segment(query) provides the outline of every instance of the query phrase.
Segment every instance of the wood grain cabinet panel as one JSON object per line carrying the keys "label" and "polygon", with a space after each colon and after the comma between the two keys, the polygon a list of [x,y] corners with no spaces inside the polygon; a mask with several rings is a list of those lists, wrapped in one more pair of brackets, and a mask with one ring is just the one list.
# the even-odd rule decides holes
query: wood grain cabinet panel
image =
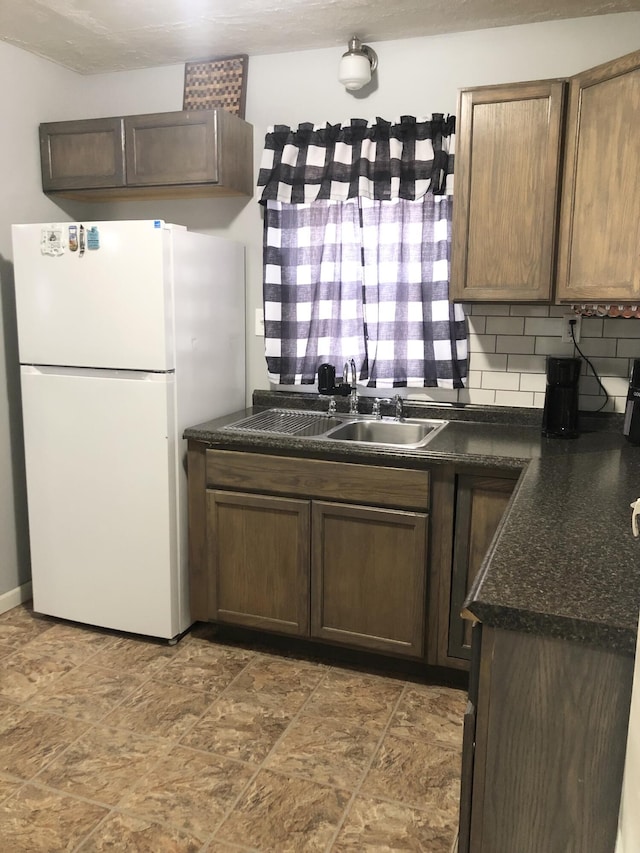
{"label": "wood grain cabinet panel", "polygon": [[451,295],[454,301],[550,301],[552,293],[558,198],[561,137],[565,84],[561,81],[550,80],[461,90],[459,95],[452,236]]}
{"label": "wood grain cabinet panel", "polygon": [[253,127],[242,119],[224,111],[216,110],[186,111],[40,124],[40,138],[43,190],[67,198],[88,201],[191,197],[223,195],[253,195]]}
{"label": "wood grain cabinet panel", "polygon": [[424,655],[427,557],[427,514],[315,501],[312,506],[312,597],[311,636],[360,647],[418,657]]}
{"label": "wood grain cabinet panel", "polygon": [[39,129],[42,179],[43,191],[48,192],[71,189],[124,187],[125,181],[124,134],[122,118],[107,118],[68,122],[54,122],[41,124]]}
{"label": "wood grain cabinet panel", "polygon": [[472,623],[462,618],[460,614],[466,597],[490,548],[494,536],[504,515],[515,485],[515,480],[479,475],[461,475],[457,477],[452,573],[451,580],[450,605],[448,615],[448,631],[447,658],[470,660]]}
{"label": "wood grain cabinet panel", "polygon": [[572,77],[570,87],[562,196],[557,295],[558,301],[569,302],[598,301],[637,302],[640,297],[640,94],[640,51]]}
{"label": "wood grain cabinet panel", "polygon": [[218,621],[302,636],[308,635],[309,619],[309,577],[310,503],[302,500],[210,490],[207,494],[207,505],[209,537],[209,567],[211,578],[209,610],[212,618]]}
{"label": "wood grain cabinet panel", "polygon": [[467,750],[464,760],[474,759],[470,814],[470,834],[468,838],[468,808],[461,812],[460,850],[476,853],[612,853],[615,846],[633,671],[633,657],[571,641],[482,626],[474,756]]}

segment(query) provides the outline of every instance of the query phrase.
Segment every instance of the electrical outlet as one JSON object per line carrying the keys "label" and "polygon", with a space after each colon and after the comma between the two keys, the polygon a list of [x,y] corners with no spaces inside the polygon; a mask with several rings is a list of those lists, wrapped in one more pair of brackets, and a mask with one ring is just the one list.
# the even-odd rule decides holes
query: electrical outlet
{"label": "electrical outlet", "polygon": [[264,310],[261,308],[256,308],[255,311],[255,335],[264,337],[265,332],[264,323]]}
{"label": "electrical outlet", "polygon": [[[578,314],[569,313],[562,316],[562,342],[568,343],[579,342],[580,340],[580,335],[582,316]],[[571,332],[571,323],[573,323],[573,338]]]}

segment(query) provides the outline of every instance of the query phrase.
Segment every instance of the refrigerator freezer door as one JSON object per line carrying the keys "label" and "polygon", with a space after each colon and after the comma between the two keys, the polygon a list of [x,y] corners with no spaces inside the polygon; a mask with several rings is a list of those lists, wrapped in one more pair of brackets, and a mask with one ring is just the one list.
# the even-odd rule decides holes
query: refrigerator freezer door
{"label": "refrigerator freezer door", "polygon": [[66,223],[55,226],[61,234],[63,247],[60,254],[47,254],[41,247],[41,237],[51,225],[13,225],[13,240],[20,363],[156,371],[174,369],[171,262],[171,232],[177,226],[169,226],[161,221],[142,221],[84,223],[82,234],[87,234],[93,225],[97,230],[97,240],[87,244],[84,252],[70,250],[70,228],[80,229],[80,223]]}
{"label": "refrigerator freezer door", "polygon": [[165,638],[174,637],[188,626],[188,614],[178,586],[178,561],[175,468],[176,447],[173,374],[142,374],[108,371],[26,367],[21,368],[34,607],[39,612],[98,626]]}

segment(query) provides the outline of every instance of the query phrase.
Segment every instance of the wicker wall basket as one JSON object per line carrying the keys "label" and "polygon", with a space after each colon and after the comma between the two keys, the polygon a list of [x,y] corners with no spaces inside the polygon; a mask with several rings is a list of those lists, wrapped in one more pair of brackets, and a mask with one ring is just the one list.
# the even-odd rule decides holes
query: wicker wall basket
{"label": "wicker wall basket", "polygon": [[243,118],[245,113],[247,66],[248,66],[248,55],[238,55],[231,57],[189,62],[185,64],[185,76],[183,110],[202,110],[219,108]]}

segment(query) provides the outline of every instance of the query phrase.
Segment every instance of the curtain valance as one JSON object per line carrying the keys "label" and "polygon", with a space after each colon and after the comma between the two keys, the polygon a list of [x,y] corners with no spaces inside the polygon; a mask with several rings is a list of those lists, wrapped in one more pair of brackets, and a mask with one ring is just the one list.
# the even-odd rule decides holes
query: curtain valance
{"label": "curtain valance", "polygon": [[263,189],[260,202],[308,203],[318,200],[344,201],[351,198],[364,197],[373,200],[420,200],[430,191],[436,196],[452,193],[455,125],[455,116],[434,113],[430,118],[402,117],[394,123],[378,118],[372,124],[363,119],[351,119],[350,124],[317,126],[310,123],[302,123],[295,129],[278,124],[267,130],[258,183]]}

